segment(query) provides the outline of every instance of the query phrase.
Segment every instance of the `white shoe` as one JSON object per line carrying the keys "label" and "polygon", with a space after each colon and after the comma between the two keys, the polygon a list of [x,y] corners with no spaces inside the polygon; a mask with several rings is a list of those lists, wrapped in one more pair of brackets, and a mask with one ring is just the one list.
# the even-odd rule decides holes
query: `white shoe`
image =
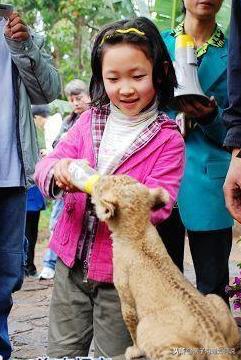
{"label": "white shoe", "polygon": [[53,279],[55,274],[55,270],[52,269],[48,267],[44,267],[40,274],[39,275],[39,280],[46,280]]}

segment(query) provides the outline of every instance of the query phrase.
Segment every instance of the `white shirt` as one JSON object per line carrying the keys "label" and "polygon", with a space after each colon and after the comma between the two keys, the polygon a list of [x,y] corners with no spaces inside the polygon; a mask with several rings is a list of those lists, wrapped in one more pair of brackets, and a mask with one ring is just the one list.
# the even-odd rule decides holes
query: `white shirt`
{"label": "white shirt", "polygon": [[140,134],[143,130],[155,120],[158,114],[157,105],[155,102],[148,110],[141,113],[135,116],[127,116],[122,113],[119,109],[112,104],[110,106],[110,114],[108,118],[100,145],[99,153],[98,158],[98,171],[101,175],[105,174],[109,174],[119,163],[122,157]]}
{"label": "white shirt", "polygon": [[21,186],[21,165],[18,154],[17,145],[16,126],[17,126],[15,110],[15,103],[13,86],[12,75],[12,64],[10,52],[4,36],[4,29],[6,22],[5,18],[0,18],[0,140],[0,187],[6,187]]}
{"label": "white shirt", "polygon": [[53,149],[53,143],[59,133],[62,123],[62,117],[60,113],[57,113],[53,115],[48,117],[46,122],[44,126],[44,133],[46,148],[47,153],[51,152]]}

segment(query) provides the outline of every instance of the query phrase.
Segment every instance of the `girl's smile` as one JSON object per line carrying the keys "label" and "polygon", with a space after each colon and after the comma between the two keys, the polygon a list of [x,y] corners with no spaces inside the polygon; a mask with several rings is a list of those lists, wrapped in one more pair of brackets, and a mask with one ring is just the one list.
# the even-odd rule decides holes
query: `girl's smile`
{"label": "girl's smile", "polygon": [[125,107],[126,109],[130,109],[134,106],[135,106],[138,100],[139,99],[134,99],[136,100],[120,100],[120,102],[124,108]]}
{"label": "girl's smile", "polygon": [[131,116],[139,114],[149,103],[151,103],[156,94],[152,79],[153,66],[151,61],[147,58],[145,54],[138,46],[134,46],[126,43],[121,43],[107,47],[104,51],[102,66],[102,74],[105,88],[107,95],[112,103],[120,109],[125,114]]}

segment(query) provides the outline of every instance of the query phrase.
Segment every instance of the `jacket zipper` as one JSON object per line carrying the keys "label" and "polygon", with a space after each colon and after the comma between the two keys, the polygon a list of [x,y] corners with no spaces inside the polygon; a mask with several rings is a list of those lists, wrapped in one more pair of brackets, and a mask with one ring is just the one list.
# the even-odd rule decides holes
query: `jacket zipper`
{"label": "jacket zipper", "polygon": [[35,65],[34,60],[30,58],[29,60],[30,60],[31,69],[35,79],[36,79],[37,82],[40,90],[41,90],[42,95],[46,102],[47,105],[49,102],[46,96],[45,95],[43,90],[37,77],[35,73],[34,66]]}
{"label": "jacket zipper", "polygon": [[[95,236],[91,238],[91,240],[86,243],[86,237],[85,237],[81,252],[81,254],[80,258],[83,265],[83,282],[86,283],[88,282],[88,270],[90,257],[91,253],[91,249],[93,244],[94,238],[95,238],[97,229],[96,224],[95,225],[95,232],[94,234]],[[97,167],[97,157],[95,153],[95,151],[93,151],[94,158],[95,168]],[[90,198],[88,197],[87,201],[86,208],[89,209]],[[92,139],[93,145],[93,149],[94,147],[94,139]],[[84,254],[83,259],[82,256],[83,252]],[[91,112],[91,116],[93,115]],[[87,224],[85,225],[88,225],[88,221]],[[87,250],[86,248],[87,246]]]}
{"label": "jacket zipper", "polygon": [[20,179],[24,178],[25,185],[27,181],[25,171],[25,167],[23,157],[21,142],[20,135],[20,124],[19,126],[20,121],[19,102],[19,92],[20,90],[18,85],[18,81],[19,73],[17,68],[15,64],[12,61],[12,74],[14,93],[15,108],[16,126],[16,130],[17,146],[19,159],[22,166],[21,171]]}
{"label": "jacket zipper", "polygon": [[[83,243],[80,256],[80,261],[83,267],[83,282],[87,283],[88,281],[88,269],[91,252],[96,233],[98,220],[92,213],[93,210],[89,207],[90,201],[89,197],[88,199],[87,208],[88,210],[87,221],[84,225],[87,227],[85,231],[86,231],[85,236],[83,240]],[[90,219],[94,219],[91,221],[90,223]],[[86,235],[87,232],[87,237]]]}

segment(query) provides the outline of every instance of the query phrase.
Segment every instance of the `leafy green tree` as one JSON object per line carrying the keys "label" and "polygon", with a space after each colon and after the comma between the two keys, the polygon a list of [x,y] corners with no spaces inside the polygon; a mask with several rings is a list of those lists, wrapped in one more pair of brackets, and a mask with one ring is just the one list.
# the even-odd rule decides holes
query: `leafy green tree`
{"label": "leafy green tree", "polygon": [[233,0],[224,0],[222,6],[222,7],[219,12],[217,16],[217,20],[219,25],[223,28],[224,32],[227,34],[229,30],[230,17],[231,13],[231,1]]}
{"label": "leafy green tree", "polygon": [[[90,51],[93,38],[96,33],[104,24],[126,17],[135,16],[133,4],[130,0],[101,0],[39,0],[35,1],[31,0],[12,0],[13,4],[20,10],[28,24],[35,28],[36,31],[42,31],[46,36],[46,41],[49,48],[53,55],[55,64],[58,68],[62,77],[64,84],[73,78],[80,78],[88,81],[90,74]],[[41,29],[41,22],[43,26]]]}
{"label": "leafy green tree", "polygon": [[162,29],[173,28],[180,19],[181,11],[181,0],[175,0],[171,1],[165,0],[155,0],[153,6],[150,7],[153,18],[158,27],[162,30]]}
{"label": "leafy green tree", "polygon": [[[63,84],[74,78],[79,78],[88,81],[90,76],[90,55],[91,47],[95,34],[104,24],[127,17],[132,17],[136,15],[140,15],[150,17],[160,29],[171,28],[181,21],[181,0],[73,0],[11,0],[16,8],[20,10],[28,24],[34,28],[36,32],[42,32],[46,37],[46,43],[52,53],[56,67],[59,69],[62,79]],[[224,0],[222,8],[218,16],[218,21],[226,32],[229,22],[231,0]]]}

